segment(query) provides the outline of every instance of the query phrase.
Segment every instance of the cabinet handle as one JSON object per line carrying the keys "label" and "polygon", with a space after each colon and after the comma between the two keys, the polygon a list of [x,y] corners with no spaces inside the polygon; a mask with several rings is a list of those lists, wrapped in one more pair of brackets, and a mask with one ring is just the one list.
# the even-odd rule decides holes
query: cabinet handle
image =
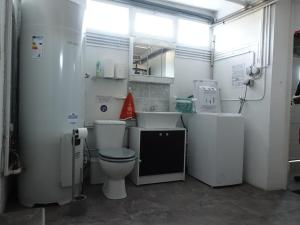
{"label": "cabinet handle", "polygon": [[162,133],[159,133],[159,136],[162,136]]}
{"label": "cabinet handle", "polygon": [[166,133],[166,136],[169,136],[169,133]]}

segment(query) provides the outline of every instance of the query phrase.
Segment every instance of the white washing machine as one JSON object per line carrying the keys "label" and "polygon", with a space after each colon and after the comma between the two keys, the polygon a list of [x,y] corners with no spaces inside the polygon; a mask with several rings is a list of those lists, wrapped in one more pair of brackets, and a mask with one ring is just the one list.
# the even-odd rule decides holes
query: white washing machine
{"label": "white washing machine", "polygon": [[188,174],[213,187],[241,184],[243,175],[244,140],[244,120],[241,114],[220,113],[219,93],[216,81],[194,81],[194,95],[197,99],[196,109],[197,113],[190,117],[188,124],[188,145],[187,156]]}
{"label": "white washing machine", "polygon": [[188,174],[213,187],[241,184],[243,175],[244,130],[244,124],[243,117],[239,114],[215,113],[202,113],[193,115],[189,120],[188,131],[188,149],[187,156]]}

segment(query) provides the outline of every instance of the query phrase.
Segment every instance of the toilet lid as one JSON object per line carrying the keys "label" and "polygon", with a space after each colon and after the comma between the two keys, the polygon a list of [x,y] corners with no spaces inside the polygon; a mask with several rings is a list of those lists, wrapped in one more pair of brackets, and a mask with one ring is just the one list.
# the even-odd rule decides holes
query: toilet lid
{"label": "toilet lid", "polygon": [[135,152],[132,150],[125,148],[104,148],[99,151],[100,156],[107,158],[114,159],[129,159],[134,157],[135,156]]}

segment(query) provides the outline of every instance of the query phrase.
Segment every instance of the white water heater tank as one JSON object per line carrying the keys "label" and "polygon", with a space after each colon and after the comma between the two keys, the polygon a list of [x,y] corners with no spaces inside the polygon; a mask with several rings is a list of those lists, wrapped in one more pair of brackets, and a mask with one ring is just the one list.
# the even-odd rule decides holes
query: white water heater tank
{"label": "white water heater tank", "polygon": [[[22,16],[20,62],[20,76],[19,135],[21,159],[24,169],[19,178],[19,198],[22,204],[29,206],[36,204],[58,203],[63,204],[71,201],[71,176],[70,151],[71,147],[70,134],[74,128],[83,127],[84,119],[84,79],[81,69],[82,28],[85,6],[85,0],[22,0],[21,12]],[[76,162],[76,183],[79,184],[80,175],[82,167],[82,145],[77,147]]]}

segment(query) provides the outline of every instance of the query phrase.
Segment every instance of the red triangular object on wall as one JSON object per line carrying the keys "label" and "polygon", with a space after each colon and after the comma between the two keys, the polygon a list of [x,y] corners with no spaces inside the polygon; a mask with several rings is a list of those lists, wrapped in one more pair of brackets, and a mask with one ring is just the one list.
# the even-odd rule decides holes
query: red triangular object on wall
{"label": "red triangular object on wall", "polygon": [[126,98],[124,103],[123,106],[120,117],[121,120],[126,120],[136,118],[135,108],[134,101],[132,93],[129,93]]}

